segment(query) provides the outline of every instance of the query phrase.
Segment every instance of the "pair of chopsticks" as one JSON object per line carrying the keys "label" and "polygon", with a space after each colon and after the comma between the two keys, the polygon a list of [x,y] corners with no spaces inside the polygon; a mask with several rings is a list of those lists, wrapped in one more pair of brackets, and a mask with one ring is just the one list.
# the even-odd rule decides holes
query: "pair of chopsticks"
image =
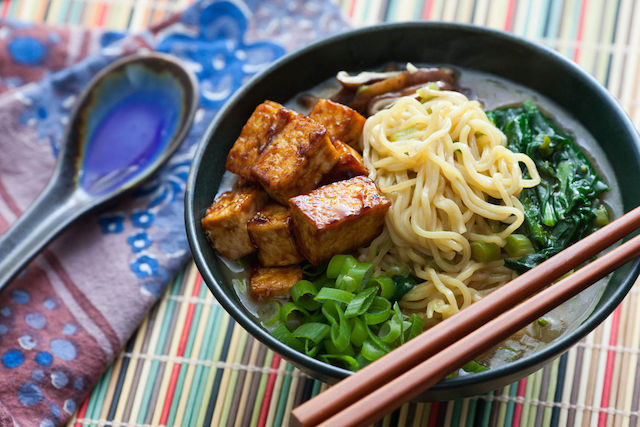
{"label": "pair of chopsticks", "polygon": [[640,255],[640,235],[633,238],[551,286],[545,287],[569,271],[592,259],[601,252],[640,227],[640,206],[525,273],[451,317],[447,319],[340,382],[292,411],[295,422],[304,426],[320,425],[327,426],[358,426],[370,424],[417,396],[466,363],[507,338],[627,262]]}

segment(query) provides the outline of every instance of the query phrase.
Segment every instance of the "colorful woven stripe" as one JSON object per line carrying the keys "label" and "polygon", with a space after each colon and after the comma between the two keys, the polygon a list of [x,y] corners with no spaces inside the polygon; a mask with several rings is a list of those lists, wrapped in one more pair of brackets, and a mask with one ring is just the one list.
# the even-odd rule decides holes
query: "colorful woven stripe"
{"label": "colorful woven stripe", "polygon": [[[251,337],[230,318],[212,297],[193,266],[189,266],[175,281],[79,410],[71,425],[144,426],[148,425],[275,426],[288,425],[291,408],[323,390],[326,386],[300,372]],[[409,404],[384,419],[380,425],[439,426],[516,426],[554,425],[637,426],[640,412],[640,286],[636,285],[621,305],[602,325],[563,356],[527,378],[490,394],[451,402]],[[380,22],[427,19],[473,23],[511,32],[550,46],[575,61],[605,85],[619,100],[636,124],[640,125],[640,38],[640,5],[634,0],[343,0],[340,5],[356,27]],[[191,2],[184,0],[145,1],[123,0],[4,0],[0,5],[0,16],[30,21],[45,21],[52,24],[139,30],[158,22]]]}

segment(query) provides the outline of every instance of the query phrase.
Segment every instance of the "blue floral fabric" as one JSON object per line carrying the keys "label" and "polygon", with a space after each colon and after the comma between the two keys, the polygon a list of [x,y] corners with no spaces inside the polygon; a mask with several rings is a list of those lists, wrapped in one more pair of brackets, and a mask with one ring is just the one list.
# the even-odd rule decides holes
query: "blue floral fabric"
{"label": "blue floral fabric", "polygon": [[55,425],[65,423],[173,277],[189,257],[183,215],[185,185],[195,148],[217,111],[237,88],[280,56],[311,41],[347,27],[336,6],[329,1],[198,1],[175,19],[136,36],[117,32],[103,32],[99,38],[72,29],[53,29],[12,22],[0,22],[0,97],[0,204],[0,234],[14,221],[43,187],[53,167],[69,115],[78,94],[101,68],[124,55],[150,48],[176,56],[198,77],[200,106],[186,140],[165,166],[142,186],[110,208],[88,216],[69,228],[17,279],[0,294],[0,375],[6,385],[0,388],[0,425]]}

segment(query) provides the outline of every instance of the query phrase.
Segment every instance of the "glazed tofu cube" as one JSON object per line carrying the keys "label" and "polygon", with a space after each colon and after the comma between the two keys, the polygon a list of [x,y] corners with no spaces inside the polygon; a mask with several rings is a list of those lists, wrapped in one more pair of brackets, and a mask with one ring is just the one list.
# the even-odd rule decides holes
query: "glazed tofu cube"
{"label": "glazed tofu cube", "polygon": [[366,120],[363,116],[356,111],[344,105],[325,99],[319,99],[315,105],[309,116],[324,126],[332,140],[338,139],[355,148],[359,147],[363,127]]}
{"label": "glazed tofu cube", "polygon": [[258,267],[253,269],[250,279],[250,292],[253,297],[258,300],[265,300],[275,298],[288,298],[290,295],[290,289],[294,286],[297,281],[302,280],[303,276],[301,268],[298,264],[294,266],[280,267]]}
{"label": "glazed tofu cube", "polygon": [[368,171],[364,164],[363,160],[360,154],[353,148],[339,140],[332,141],[339,154],[339,159],[335,166],[323,177],[322,184],[328,184],[334,182],[348,179],[362,175],[368,175]]}
{"label": "glazed tofu cube", "polygon": [[286,124],[283,130],[275,136],[271,142],[260,155],[252,169],[253,175],[269,194],[273,198],[281,203],[286,205],[291,197],[307,193],[317,187],[323,177],[336,163],[339,157],[323,126],[305,116],[296,114],[294,118]]}
{"label": "glazed tofu cube", "polygon": [[247,226],[250,237],[258,250],[258,258],[262,266],[285,266],[294,264],[298,264],[304,260],[297,250],[290,229],[291,218],[289,209],[281,205],[275,203],[271,203],[260,209],[248,223]]}
{"label": "glazed tofu cube", "polygon": [[264,204],[268,196],[260,189],[252,187],[246,187],[223,193],[207,210],[201,222],[210,242],[220,254],[229,259],[238,259],[251,253],[256,249],[248,236],[247,223]]}
{"label": "glazed tofu cube", "polygon": [[284,127],[294,113],[286,109],[280,104],[270,101],[265,101],[256,108],[244,126],[240,135],[229,152],[225,165],[226,169],[249,181],[254,181],[250,171],[259,155],[269,143]]}
{"label": "glazed tofu cube", "polygon": [[328,260],[335,254],[346,253],[367,244],[382,232],[385,215],[391,205],[390,201],[380,194],[374,182],[367,177],[359,176],[351,179],[337,182],[319,188],[306,195],[301,195],[290,199],[293,233],[298,249],[306,259],[316,266]]}

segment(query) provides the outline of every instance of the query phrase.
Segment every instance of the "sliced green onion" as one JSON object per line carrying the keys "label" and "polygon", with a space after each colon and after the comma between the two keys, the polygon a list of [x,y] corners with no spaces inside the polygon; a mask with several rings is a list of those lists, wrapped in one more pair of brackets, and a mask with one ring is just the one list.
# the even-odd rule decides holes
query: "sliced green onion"
{"label": "sliced green onion", "polygon": [[350,328],[342,310],[336,301],[325,301],[322,306],[322,312],[331,325],[330,334],[331,341],[339,352],[345,351],[350,342]]}
{"label": "sliced green onion", "polygon": [[394,133],[388,138],[392,141],[397,141],[401,139],[404,139],[417,132],[419,130],[415,127],[411,127]]}
{"label": "sliced green onion", "polygon": [[281,304],[276,301],[272,300],[258,306],[257,313],[259,321],[265,325],[272,325],[279,320],[280,316],[280,312]]}
{"label": "sliced green onion", "polygon": [[310,263],[306,262],[301,267],[304,276],[314,278],[319,276],[323,274],[326,268],[326,265],[322,265],[316,266]]}
{"label": "sliced green onion", "polygon": [[390,299],[394,296],[395,286],[393,279],[390,277],[384,276],[379,277],[374,277],[369,280],[368,286],[377,286],[379,289],[379,296],[380,296],[386,299]]}
{"label": "sliced green onion", "polygon": [[375,344],[377,347],[383,349],[386,353],[391,352],[392,348],[382,341],[371,329],[368,325],[366,325],[368,337],[368,340]]}
{"label": "sliced green onion", "polygon": [[320,303],[314,300],[314,298],[318,292],[316,286],[311,282],[307,280],[300,280],[291,288],[290,293],[293,301],[302,307],[310,311],[315,310],[320,307]]}
{"label": "sliced green onion", "polygon": [[370,361],[364,358],[362,354],[363,353],[358,353],[358,355],[356,357],[356,361],[358,362],[360,369],[370,364]]}
{"label": "sliced green onion", "polygon": [[365,340],[362,346],[361,353],[363,357],[367,360],[371,362],[376,360],[385,355],[388,352],[374,344],[371,340]]}
{"label": "sliced green onion", "polygon": [[424,327],[424,323],[423,319],[419,316],[413,312],[409,319],[410,325],[407,332],[405,339],[407,341],[412,339],[419,335],[423,332]]}
{"label": "sliced green onion", "polygon": [[463,370],[469,373],[477,373],[485,371],[489,369],[488,367],[481,363],[475,360],[473,360],[465,364],[462,368]]}
{"label": "sliced green onion", "polygon": [[314,357],[317,353],[319,349],[320,346],[316,344],[312,344],[312,341],[308,340],[306,340],[304,346],[304,351],[307,356]]}
{"label": "sliced green onion", "polygon": [[326,301],[336,301],[342,303],[349,304],[350,302],[355,296],[353,293],[345,291],[340,289],[330,288],[324,288],[320,289],[314,300],[322,303]]}
{"label": "sliced green onion", "polygon": [[510,234],[506,239],[505,251],[512,257],[521,257],[525,255],[535,253],[535,250],[532,243],[528,237],[522,234]]}
{"label": "sliced green onion", "polygon": [[496,260],[500,258],[500,248],[496,244],[487,242],[475,241],[470,243],[471,249],[471,258],[478,262],[488,262]]}
{"label": "sliced green onion", "polygon": [[327,278],[336,279],[340,273],[346,273],[353,265],[357,264],[357,260],[351,255],[334,255],[329,262],[327,266],[326,274]]}
{"label": "sliced green onion", "polygon": [[303,352],[305,347],[302,341],[294,337],[287,327],[284,323],[279,323],[272,331],[271,329],[271,334],[277,339],[282,342],[286,345],[298,351]]}
{"label": "sliced green onion", "polygon": [[365,322],[369,325],[379,324],[383,322],[388,318],[391,313],[391,305],[390,301],[384,298],[375,296],[371,305],[367,311],[363,316]]}
{"label": "sliced green onion", "polygon": [[315,279],[313,282],[317,290],[318,289],[319,290],[325,287],[329,287],[331,288],[335,287],[335,280],[333,279],[328,278],[325,274],[322,274],[322,275]]}
{"label": "sliced green onion", "polygon": [[361,347],[363,342],[368,336],[367,327],[363,320],[358,318],[354,318],[352,322],[351,333],[351,342],[357,347]]}
{"label": "sliced green onion", "polygon": [[334,354],[325,354],[320,356],[321,360],[322,360],[326,363],[339,362],[345,368],[355,372],[360,368],[358,361],[353,357],[348,355]]}
{"label": "sliced green onion", "polygon": [[401,344],[404,344],[405,340],[404,333],[405,327],[404,316],[400,309],[398,302],[396,301],[393,305],[393,309],[395,313],[394,319],[395,318],[397,318],[397,320],[400,326],[400,334]]}
{"label": "sliced green onion", "polygon": [[361,292],[356,295],[349,303],[345,311],[345,318],[351,318],[363,315],[369,308],[373,302],[377,289],[375,288],[368,288]]}
{"label": "sliced green onion", "polygon": [[496,220],[489,220],[489,225],[491,232],[495,233],[499,233],[503,231],[503,227],[501,222]]}
{"label": "sliced green onion", "polygon": [[398,320],[396,316],[393,316],[391,319],[383,323],[378,333],[379,338],[384,342],[391,345],[395,341],[402,336],[402,322]]}
{"label": "sliced green onion", "polygon": [[339,289],[350,292],[356,292],[359,285],[356,279],[346,274],[340,274],[337,278],[335,284],[336,288]]}
{"label": "sliced green onion", "polygon": [[537,318],[537,322],[539,326],[544,327],[548,325],[549,323],[549,321],[543,317],[542,317],[538,319]]}
{"label": "sliced green onion", "polygon": [[325,353],[330,354],[342,354],[351,356],[355,358],[355,352],[353,347],[350,343],[344,350],[338,350],[338,349],[329,338],[323,341],[324,349],[325,349]]}
{"label": "sliced green onion", "polygon": [[291,330],[295,329],[302,324],[305,318],[309,316],[309,312],[305,309],[292,302],[286,302],[282,307],[280,311],[280,317],[283,323]]}
{"label": "sliced green onion", "polygon": [[607,209],[605,205],[600,205],[599,207],[595,209],[594,214],[595,212],[594,224],[599,227],[606,225],[610,222],[609,218],[609,214]]}
{"label": "sliced green onion", "polygon": [[356,289],[360,288],[365,287],[370,278],[373,271],[373,263],[358,263],[349,268],[347,275],[353,278],[357,283]]}
{"label": "sliced green onion", "polygon": [[329,333],[330,329],[329,325],[323,323],[313,322],[305,323],[301,325],[292,333],[294,337],[302,339],[309,340],[316,344],[320,343]]}

